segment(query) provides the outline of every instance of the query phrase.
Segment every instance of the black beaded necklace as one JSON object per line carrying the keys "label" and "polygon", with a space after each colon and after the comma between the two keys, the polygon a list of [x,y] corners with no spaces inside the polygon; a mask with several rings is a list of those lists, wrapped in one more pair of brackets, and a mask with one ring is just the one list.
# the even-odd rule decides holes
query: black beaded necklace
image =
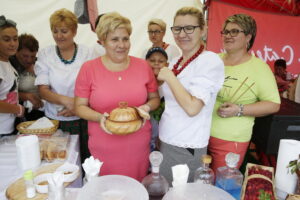
{"label": "black beaded necklace", "polygon": [[56,48],[56,52],[62,63],[63,62],[65,64],[70,64],[74,62],[77,55],[78,49],[77,45],[78,44],[74,43],[75,47],[75,50],[73,56],[71,60],[66,60],[62,57],[59,49],[57,45]]}

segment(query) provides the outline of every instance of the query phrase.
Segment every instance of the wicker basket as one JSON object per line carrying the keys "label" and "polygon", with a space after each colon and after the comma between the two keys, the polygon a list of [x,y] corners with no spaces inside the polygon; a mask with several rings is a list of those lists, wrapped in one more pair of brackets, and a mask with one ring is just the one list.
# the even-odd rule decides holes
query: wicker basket
{"label": "wicker basket", "polygon": [[[274,173],[274,169],[273,167],[269,167],[261,165],[254,164],[252,163],[248,163],[246,167],[245,176],[245,177],[242,188],[241,200],[244,200],[246,191],[246,186],[247,188],[248,181],[254,178],[260,178],[266,180],[272,184],[273,193],[276,200],[277,198],[275,190],[275,182]],[[272,173],[272,179],[269,178],[263,175],[259,174],[253,174],[249,176],[248,175],[248,171],[251,167],[255,167],[260,168],[264,170],[266,170]]]}
{"label": "wicker basket", "polygon": [[290,200],[300,200],[300,195],[292,194],[288,195],[289,196],[285,199]]}
{"label": "wicker basket", "polygon": [[17,125],[17,130],[22,134],[47,134],[47,135],[55,133],[58,128],[59,124],[59,121],[57,120],[51,120],[54,126],[50,128],[36,129],[27,129],[27,127],[28,127],[36,121],[29,121],[23,122]]}

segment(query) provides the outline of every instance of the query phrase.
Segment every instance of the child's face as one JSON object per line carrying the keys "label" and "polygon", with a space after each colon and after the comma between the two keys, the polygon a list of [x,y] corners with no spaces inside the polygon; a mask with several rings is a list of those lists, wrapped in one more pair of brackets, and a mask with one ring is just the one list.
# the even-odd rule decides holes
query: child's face
{"label": "child's face", "polygon": [[147,60],[147,61],[152,68],[155,75],[156,76],[157,76],[161,68],[166,67],[168,65],[167,60],[160,52],[156,52],[152,54]]}
{"label": "child's face", "polygon": [[8,61],[8,58],[11,56],[16,54],[19,43],[18,40],[18,33],[16,29],[17,28],[11,27],[8,28],[0,29],[0,60],[4,61]]}
{"label": "child's face", "polygon": [[285,75],[286,73],[286,69],[284,67],[278,66],[276,67],[275,65],[275,72],[279,75]]}

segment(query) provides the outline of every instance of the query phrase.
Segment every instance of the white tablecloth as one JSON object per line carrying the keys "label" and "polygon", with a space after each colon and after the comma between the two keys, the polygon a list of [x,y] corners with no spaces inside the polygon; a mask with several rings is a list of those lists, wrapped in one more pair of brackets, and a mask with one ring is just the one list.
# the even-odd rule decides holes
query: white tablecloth
{"label": "white tablecloth", "polygon": [[[10,136],[8,137],[4,137],[0,139],[0,200],[6,200],[5,193],[7,187],[12,183],[24,175],[23,174],[22,170],[18,168],[17,162],[17,155],[15,142],[16,136]],[[69,144],[68,149],[68,156],[67,161],[73,164],[80,165],[79,146],[79,135],[71,135]],[[82,175],[78,179],[69,186],[71,187],[82,187]],[[42,165],[50,164],[43,160]]]}

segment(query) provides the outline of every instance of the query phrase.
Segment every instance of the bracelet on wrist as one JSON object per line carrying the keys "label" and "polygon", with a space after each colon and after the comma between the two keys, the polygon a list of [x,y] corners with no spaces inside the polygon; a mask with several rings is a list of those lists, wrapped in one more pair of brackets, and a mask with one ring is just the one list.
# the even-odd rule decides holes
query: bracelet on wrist
{"label": "bracelet on wrist", "polygon": [[239,117],[243,116],[244,106],[243,104],[237,104],[239,108],[239,110],[236,114],[235,116]]}

